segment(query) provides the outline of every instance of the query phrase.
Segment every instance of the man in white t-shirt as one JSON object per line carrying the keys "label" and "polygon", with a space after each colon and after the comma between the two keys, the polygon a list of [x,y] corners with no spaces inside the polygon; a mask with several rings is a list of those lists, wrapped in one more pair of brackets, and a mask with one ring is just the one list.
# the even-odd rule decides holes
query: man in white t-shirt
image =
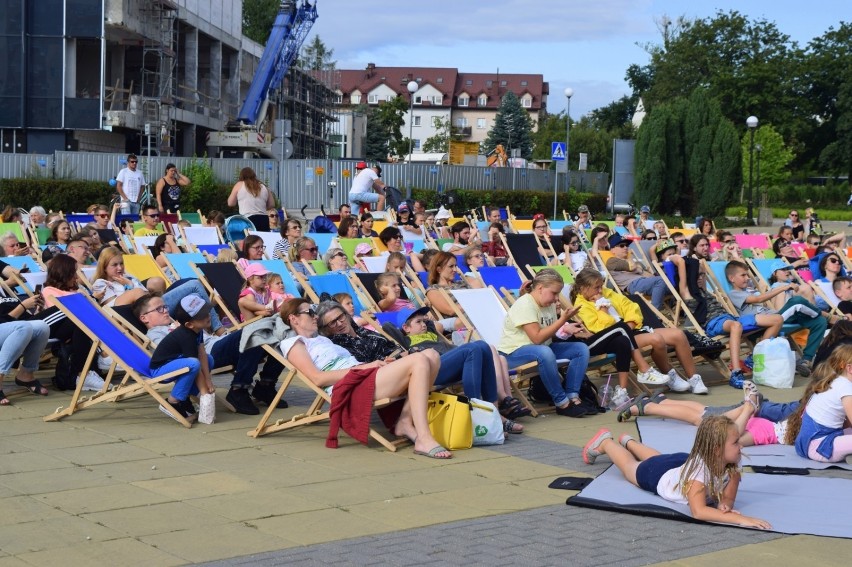
{"label": "man in white t-shirt", "polygon": [[116,177],[116,184],[117,190],[121,199],[121,214],[138,214],[140,210],[140,206],[139,201],[142,194],[142,190],[146,183],[144,176],[137,168],[138,164],[138,157],[134,154],[129,154],[127,158],[127,167],[122,169]]}
{"label": "man in white t-shirt", "polygon": [[356,164],[356,169],[358,172],[353,180],[348,196],[351,204],[352,210],[357,214],[362,204],[367,203],[376,203],[376,210],[383,211],[385,208],[385,184],[381,180],[381,167],[377,164],[368,168],[366,163],[362,161]]}

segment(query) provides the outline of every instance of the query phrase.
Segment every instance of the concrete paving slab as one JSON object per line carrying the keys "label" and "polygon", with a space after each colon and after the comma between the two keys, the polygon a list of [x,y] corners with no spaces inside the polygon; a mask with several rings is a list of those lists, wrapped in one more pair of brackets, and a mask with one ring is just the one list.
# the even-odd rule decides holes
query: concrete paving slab
{"label": "concrete paving slab", "polygon": [[22,495],[3,499],[3,512],[0,516],[0,526],[6,526],[21,523],[25,523],[54,518],[68,518],[68,513],[41,502],[30,496]]}
{"label": "concrete paving slab", "polygon": [[207,452],[183,455],[180,460],[187,463],[216,470],[225,471],[235,469],[244,468],[248,465],[260,467],[280,467],[290,463],[292,459],[262,451],[255,447],[232,447],[226,444],[218,450]]}
{"label": "concrete paving slab", "polygon": [[661,562],[660,565],[673,566],[717,567],[723,565],[749,564],[754,565],[805,565],[840,566],[848,564],[848,559],[852,553],[852,541],[836,538],[824,538],[813,536],[800,535],[694,556],[676,561]]}
{"label": "concrete paving slab", "polygon": [[107,511],[80,515],[85,519],[111,529],[122,536],[126,535],[135,537],[175,532],[206,526],[212,526],[229,523],[229,519],[208,511],[204,513],[198,508],[183,502],[166,502],[166,503]]}
{"label": "concrete paving slab", "polygon": [[79,467],[70,467],[57,470],[42,470],[8,474],[0,476],[0,483],[22,494],[34,495],[43,493],[105,486],[115,484],[119,482],[105,476],[102,471]]}
{"label": "concrete paving slab", "polygon": [[352,471],[344,471],[317,464],[290,459],[278,469],[266,468],[260,469],[249,463],[242,469],[233,469],[230,473],[241,478],[249,478],[266,486],[277,488],[294,487],[352,477]]}
{"label": "concrete paving slab", "polygon": [[132,485],[174,500],[190,499],[225,494],[244,492],[251,489],[252,483],[232,474],[223,472],[214,472],[201,474],[155,480],[133,482]]}
{"label": "concrete paving slab", "polygon": [[121,462],[136,461],[155,458],[161,456],[156,453],[124,442],[112,442],[114,443],[51,450],[51,455],[65,460],[75,465],[82,466],[94,466],[102,464]]}
{"label": "concrete paving slab", "polygon": [[81,427],[71,427],[61,430],[45,431],[37,433],[18,435],[14,437],[14,442],[25,447],[30,450],[52,451],[56,449],[63,449],[112,443],[116,441],[113,437]]}
{"label": "concrete paving slab", "polygon": [[175,434],[157,437],[144,437],[128,441],[132,445],[142,448],[159,455],[174,456],[189,455],[233,449],[242,449],[246,443],[239,444],[214,437],[206,435],[203,425],[195,424],[192,430],[179,435]]}
{"label": "concrete paving slab", "polygon": [[283,538],[249,527],[242,523],[231,523],[222,525],[188,529],[183,531],[140,537],[140,541],[189,562],[207,561],[218,558],[231,557],[290,547],[293,543]]}
{"label": "concrete paving slab", "polygon": [[147,567],[154,565],[161,567],[168,567],[186,564],[186,560],[141,542],[134,538],[130,537],[103,542],[87,541],[78,545],[71,546],[30,553],[21,554],[19,557],[29,565],[51,567],[58,565],[68,566],[109,565],[120,565],[124,567]]}
{"label": "concrete paving slab", "polygon": [[32,471],[45,470],[56,470],[75,466],[71,462],[37,451],[25,451],[4,455],[0,461],[0,475]]}
{"label": "concrete paving slab", "polygon": [[346,539],[380,533],[385,533],[394,529],[389,523],[385,523],[389,518],[374,520],[377,514],[371,514],[366,517],[355,512],[354,509],[325,509],[262,519],[246,522],[247,525],[254,527],[260,532],[277,535],[286,539],[296,545],[309,545],[327,540],[331,537]]}
{"label": "concrete paving slab", "polygon": [[32,498],[55,508],[71,514],[79,514],[149,505],[172,501],[172,498],[129,484],[118,484],[109,486],[81,489],[60,491],[36,495]]}
{"label": "concrete paving slab", "polygon": [[16,555],[84,544],[90,542],[100,542],[122,538],[124,534],[81,517],[62,515],[64,516],[6,525],[0,532],[0,549],[9,554]]}
{"label": "concrete paving slab", "polygon": [[328,504],[304,497],[301,487],[297,494],[295,490],[279,490],[263,487],[252,491],[194,499],[185,501],[190,505],[205,511],[211,512],[235,521],[245,521],[303,512],[328,508]]}
{"label": "concrete paving slab", "polygon": [[371,522],[379,520],[392,526],[394,530],[409,529],[447,522],[473,518],[487,515],[485,511],[465,505],[460,505],[448,499],[443,499],[443,494],[437,499],[431,493],[418,496],[392,499],[350,506],[346,508],[352,513],[366,518]]}
{"label": "concrete paving slab", "polygon": [[145,480],[157,480],[213,472],[217,469],[204,467],[180,459],[160,456],[155,458],[132,461],[97,465],[92,468],[106,477],[126,483]]}

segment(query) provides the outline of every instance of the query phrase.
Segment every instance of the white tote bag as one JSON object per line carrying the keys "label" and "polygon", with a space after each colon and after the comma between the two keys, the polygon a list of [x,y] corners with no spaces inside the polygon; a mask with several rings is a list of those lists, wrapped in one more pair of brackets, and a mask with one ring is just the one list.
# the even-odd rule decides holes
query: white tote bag
{"label": "white tote bag", "polygon": [[777,388],[792,388],[794,380],[795,368],[795,355],[784,337],[777,337],[758,342],[754,349],[753,356],[754,365],[753,372],[753,379],[756,384]]}
{"label": "white tote bag", "polygon": [[473,430],[473,445],[496,445],[503,444],[505,439],[501,417],[499,412],[495,405],[489,402],[473,398],[470,399],[472,408],[471,415]]}

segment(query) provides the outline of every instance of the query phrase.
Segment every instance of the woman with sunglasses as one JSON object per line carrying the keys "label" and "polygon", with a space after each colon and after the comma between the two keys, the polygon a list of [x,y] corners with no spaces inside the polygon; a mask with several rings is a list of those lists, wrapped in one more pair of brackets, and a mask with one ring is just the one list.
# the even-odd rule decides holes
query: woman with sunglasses
{"label": "woman with sunglasses", "polygon": [[389,253],[398,252],[406,256],[411,266],[415,271],[420,272],[425,271],[420,255],[413,251],[409,251],[404,245],[403,235],[398,228],[389,226],[382,230],[379,236],[380,241],[385,245]]}
{"label": "woman with sunglasses", "polygon": [[783,238],[777,238],[772,246],[774,252],[777,258],[782,258],[788,261],[795,269],[807,268],[809,264],[809,260],[798,255],[796,251],[793,247],[791,241]]}
{"label": "woman with sunglasses", "polygon": [[801,240],[803,237],[806,229],[800,219],[799,213],[795,210],[791,210],[783,225],[785,225],[792,228],[793,234],[792,238],[795,240]]}
{"label": "woman with sunglasses", "polygon": [[288,219],[280,228],[281,239],[274,245],[273,252],[273,258],[278,259],[282,259],[287,257],[291,248],[298,238],[302,237],[302,226],[300,222],[294,219]]}
{"label": "woman with sunglasses", "polygon": [[300,237],[290,249],[289,256],[290,263],[294,269],[305,277],[312,275],[311,271],[306,267],[305,263],[318,259],[318,248],[316,243],[312,238],[306,237]]}
{"label": "woman with sunglasses", "polygon": [[564,265],[568,266],[576,273],[587,267],[593,267],[591,260],[587,252],[583,248],[578,234],[569,227],[564,227],[562,236],[563,252],[557,257]]}
{"label": "woman with sunglasses", "polygon": [[715,260],[724,261],[744,261],[743,255],[739,245],[736,240],[735,236],[729,232],[723,231],[718,231],[721,248],[710,256]]}
{"label": "woman with sunglasses", "polygon": [[330,248],[324,255],[323,260],[330,273],[340,274],[357,273],[361,273],[365,271],[358,267],[350,266],[348,257],[343,249],[339,248]]}
{"label": "woman with sunglasses", "polygon": [[[306,299],[290,299],[283,304],[280,311],[281,319],[295,332],[295,336],[282,341],[280,348],[291,364],[316,386],[326,389],[332,397],[332,406],[334,410],[334,389],[344,389],[354,394],[361,383],[373,388],[373,400],[407,395],[401,413],[392,429],[396,435],[407,437],[413,441],[415,454],[437,459],[449,459],[453,454],[438,443],[430,431],[427,416],[427,402],[440,366],[439,357],[436,351],[426,351],[409,355],[389,363],[382,360],[363,365],[345,349],[336,345],[326,337],[319,336],[316,310]],[[368,422],[373,404],[356,406],[353,400],[347,408],[351,415]],[[327,440],[327,446],[337,447],[336,435]],[[339,417],[332,411],[332,436],[336,429],[334,425]],[[362,441],[366,444],[367,438],[365,430]]]}
{"label": "woman with sunglasses", "polygon": [[280,230],[280,220],[278,210],[273,208],[267,209],[267,216],[269,220],[269,228],[270,232],[276,232]]}

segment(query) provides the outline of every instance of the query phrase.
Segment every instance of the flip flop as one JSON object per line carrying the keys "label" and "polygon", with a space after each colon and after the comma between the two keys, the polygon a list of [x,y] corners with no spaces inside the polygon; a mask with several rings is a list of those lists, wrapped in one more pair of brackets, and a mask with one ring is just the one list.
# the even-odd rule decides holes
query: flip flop
{"label": "flip flop", "polygon": [[[506,419],[503,423],[503,429],[505,433],[516,434],[522,434],[524,431],[523,426],[510,419]],[[517,426],[521,429],[516,429]]]}
{"label": "flip flop", "polygon": [[11,403],[9,399],[8,399],[3,391],[4,390],[0,390],[0,406],[11,405]]}
{"label": "flip flop", "polygon": [[[36,379],[27,382],[19,380],[17,377],[14,381],[16,385],[17,385],[25,388],[33,394],[36,395],[47,396],[48,393],[42,384]],[[45,391],[42,393],[43,389]]]}
{"label": "flip flop", "polygon": [[413,454],[424,456],[429,458],[443,460],[452,458],[452,455],[448,456],[436,456],[442,452],[449,452],[447,449],[440,445],[437,445],[427,452],[420,451],[415,449]]}

